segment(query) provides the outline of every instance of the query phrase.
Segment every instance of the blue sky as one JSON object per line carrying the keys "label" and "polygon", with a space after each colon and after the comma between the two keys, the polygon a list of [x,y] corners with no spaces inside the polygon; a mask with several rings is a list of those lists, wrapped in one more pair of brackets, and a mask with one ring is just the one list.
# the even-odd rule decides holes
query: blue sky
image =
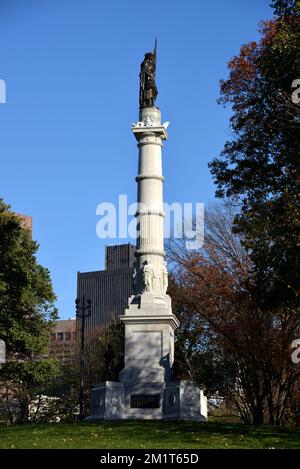
{"label": "blue sky", "polygon": [[5,80],[7,89],[7,103],[0,105],[0,196],[16,211],[33,216],[33,236],[40,244],[38,261],[50,269],[61,318],[74,317],[74,301],[76,294],[76,272],[103,269],[104,243],[113,244],[114,240],[102,240],[96,237],[96,206],[102,202],[117,203],[119,194],[128,194],[128,202],[134,202],[136,197],[137,147],[130,130],[131,123],[138,120],[138,80],[139,68],[145,52],[152,49],[155,35],[158,39],[157,83],[159,94],[156,105],[162,110],[162,119],[170,122],[168,142],[164,144],[163,159],[165,182],[164,194],[166,202],[211,202],[214,198],[214,186],[207,164],[215,156],[219,154],[229,133],[228,124],[229,112],[216,103],[219,91],[219,79],[227,77],[227,61],[238,52],[241,44],[258,38],[259,21],[273,16],[268,0],[215,0],[211,2],[196,0],[165,0],[146,2],[134,0],[0,0],[0,79]]}

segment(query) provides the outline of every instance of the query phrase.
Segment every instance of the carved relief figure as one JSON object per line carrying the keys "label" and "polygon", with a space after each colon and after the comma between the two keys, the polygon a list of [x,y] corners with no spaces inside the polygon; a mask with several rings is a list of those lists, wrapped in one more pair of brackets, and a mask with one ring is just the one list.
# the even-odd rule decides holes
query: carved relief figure
{"label": "carved relief figure", "polygon": [[147,292],[152,292],[153,288],[152,284],[153,274],[153,269],[151,265],[150,261],[145,261],[143,269],[143,274],[144,290]]}
{"label": "carved relief figure", "polygon": [[153,293],[157,295],[166,294],[167,289],[168,285],[168,273],[165,261],[162,266],[153,266],[150,261],[145,261],[143,268],[143,277],[144,291]]}
{"label": "carved relief figure", "polygon": [[155,266],[153,269],[153,281],[152,279],[153,285],[153,291],[155,294],[159,294],[161,293],[160,282],[161,274],[160,267]]}

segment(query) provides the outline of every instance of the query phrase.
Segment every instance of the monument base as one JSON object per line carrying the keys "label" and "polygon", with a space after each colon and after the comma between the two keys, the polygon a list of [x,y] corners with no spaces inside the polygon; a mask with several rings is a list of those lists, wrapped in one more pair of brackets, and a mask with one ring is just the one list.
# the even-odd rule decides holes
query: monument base
{"label": "monument base", "polygon": [[193,382],[177,380],[162,384],[160,383],[137,383],[129,389],[123,383],[107,381],[99,384],[92,390],[91,403],[91,415],[85,419],[89,421],[106,420],[115,420],[130,419],[135,420],[154,419],[177,420],[188,420],[207,421],[207,400],[202,391]]}

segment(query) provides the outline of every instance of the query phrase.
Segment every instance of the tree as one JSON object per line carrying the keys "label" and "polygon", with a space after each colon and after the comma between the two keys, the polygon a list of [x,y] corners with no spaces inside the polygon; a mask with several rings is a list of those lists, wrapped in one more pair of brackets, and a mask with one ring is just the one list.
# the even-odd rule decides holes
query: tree
{"label": "tree", "polygon": [[[6,204],[0,198],[0,338],[5,341],[7,353],[7,363],[1,366],[0,373],[1,390],[0,395],[0,405],[10,420],[28,421],[30,411],[30,406],[35,398],[39,398],[50,382],[58,373],[57,363],[51,359],[41,359],[43,353],[48,351],[50,336],[54,321],[57,317],[57,312],[54,306],[55,296],[52,288],[49,271],[37,263],[36,254],[38,247],[37,243],[32,240],[28,230],[22,227],[19,217],[14,214]],[[14,415],[11,405],[12,401],[16,403]]]}
{"label": "tree", "polygon": [[299,46],[300,42],[300,9],[299,2],[294,0],[273,0],[276,18],[263,23],[261,30],[261,39],[258,43],[252,42],[242,46],[239,54],[229,62],[229,79],[221,81],[221,104],[232,105],[233,114],[230,120],[232,132],[232,139],[226,142],[222,154],[211,162],[210,167],[218,188],[216,193],[218,197],[226,197],[241,205],[241,211],[235,219],[235,229],[243,235],[244,246],[249,250],[253,264],[253,275],[257,297],[261,302],[263,308],[288,306],[297,310],[299,306],[300,272],[300,244],[299,229],[300,225],[299,162],[300,135],[299,104],[292,103],[292,88],[294,80],[300,78]]}
{"label": "tree", "polygon": [[30,360],[24,361],[11,361],[6,363],[1,367],[0,374],[0,384],[1,388],[0,399],[0,409],[9,422],[25,422],[39,420],[45,413],[43,397],[48,391],[54,379],[58,377],[60,373],[60,368],[57,361],[51,358],[37,361]]}
{"label": "tree", "polygon": [[193,378],[210,396],[217,392],[233,401],[238,409],[241,419],[247,423],[263,424],[261,423],[281,424],[286,417],[285,412],[291,404],[294,390],[300,373],[291,360],[291,351],[290,347],[295,331],[299,331],[300,321],[294,311],[287,309],[278,311],[262,309],[253,292],[251,272],[252,264],[247,252],[243,247],[241,237],[234,232],[233,227],[235,215],[230,205],[223,208],[215,208],[206,213],[205,244],[199,251],[187,251],[184,240],[171,243],[168,250],[173,279],[169,288],[175,312],[181,321],[181,329],[177,340],[191,365]]}
{"label": "tree", "polygon": [[20,220],[0,198],[0,338],[6,342],[7,358],[24,358],[39,354],[46,350],[49,343],[50,332],[54,321],[57,317],[57,311],[54,306],[55,296],[52,288],[49,271],[36,262],[36,253],[39,245],[32,240],[28,231],[21,226]]}
{"label": "tree", "polygon": [[296,0],[272,0],[271,6],[274,8],[274,14],[277,16],[281,17],[286,16],[293,15],[297,14],[297,7],[299,10],[299,0],[295,1]]}
{"label": "tree", "polygon": [[124,368],[124,357],[125,333],[124,324],[118,320],[113,320],[110,325],[94,329],[87,339],[86,350],[85,357],[86,355],[86,381],[90,389],[98,382],[109,380],[112,381],[117,381],[119,373]]}
{"label": "tree", "polygon": [[[108,326],[95,327],[88,335],[85,342],[84,391],[84,413],[88,415],[91,391],[95,384],[104,381],[109,380],[114,381],[118,380],[118,375],[124,366],[124,345],[125,340],[124,329],[124,325],[121,321],[115,320]],[[80,343],[78,340],[72,348],[61,364],[61,370],[62,372],[54,382],[51,388],[51,395],[59,398],[55,403],[54,414],[65,420],[72,420],[78,410],[80,356]]]}

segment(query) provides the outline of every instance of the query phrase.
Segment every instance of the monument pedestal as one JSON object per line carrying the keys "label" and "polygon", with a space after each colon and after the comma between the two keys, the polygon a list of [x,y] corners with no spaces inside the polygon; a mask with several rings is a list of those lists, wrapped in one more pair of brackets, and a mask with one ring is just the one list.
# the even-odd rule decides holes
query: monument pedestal
{"label": "monument pedestal", "polygon": [[144,293],[132,298],[129,307],[120,318],[125,323],[125,366],[119,375],[120,382],[106,382],[98,384],[92,391],[91,408],[91,414],[87,420],[139,419],[202,420],[207,420],[207,409],[206,398],[196,384],[188,381],[172,381],[172,367],[174,359],[174,330],[179,324],[177,318],[172,314],[171,301],[168,295],[155,296],[150,293]]}
{"label": "monument pedestal", "polygon": [[156,296],[146,292],[142,294],[132,298],[129,307],[120,318],[125,325],[125,366],[118,377],[123,384],[125,392],[125,418],[150,419],[163,418],[164,396],[166,381],[170,380],[174,354],[174,330],[179,324],[177,318],[172,314],[170,297],[166,295]]}

